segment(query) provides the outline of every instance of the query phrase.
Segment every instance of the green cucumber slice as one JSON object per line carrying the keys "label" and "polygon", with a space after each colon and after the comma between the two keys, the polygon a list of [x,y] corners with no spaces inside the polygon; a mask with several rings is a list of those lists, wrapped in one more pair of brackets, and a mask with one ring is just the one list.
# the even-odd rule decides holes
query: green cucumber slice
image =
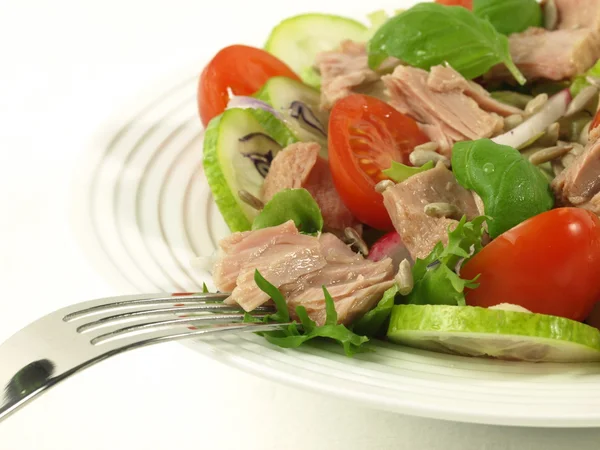
{"label": "green cucumber slice", "polygon": [[[271,105],[283,117],[283,121],[296,139],[302,141],[319,143],[322,147],[321,156],[327,157],[327,129],[329,116],[328,112],[321,111],[319,107],[320,101],[320,92],[302,83],[286,77],[273,77],[267,81],[255,97]],[[320,130],[305,120],[305,116],[299,115],[295,107],[307,106],[310,110],[303,113],[314,116],[320,125]],[[269,126],[267,132],[271,131]]]}
{"label": "green cucumber slice", "polygon": [[243,189],[260,199],[262,186],[271,161],[282,148],[268,133],[255,116],[255,111],[242,109],[230,109],[211,121],[206,131],[204,141],[203,165],[206,177],[216,203],[227,224],[232,232],[251,230],[252,222],[258,212],[240,199],[236,192]]}
{"label": "green cucumber slice", "polygon": [[502,359],[541,362],[583,362],[600,361],[600,330],[582,323],[560,317],[531,313],[489,309],[467,306],[463,307],[442,305],[396,305],[392,310],[387,336],[393,342],[413,347],[440,352],[471,356],[488,356]]}
{"label": "green cucumber slice", "polygon": [[368,40],[368,28],[363,24],[355,20],[334,15],[313,13],[295,16],[284,20],[273,29],[265,45],[266,50],[285,62],[296,72],[300,74],[304,68],[314,65],[316,55],[320,52],[334,49],[344,40],[348,39],[361,42]]}

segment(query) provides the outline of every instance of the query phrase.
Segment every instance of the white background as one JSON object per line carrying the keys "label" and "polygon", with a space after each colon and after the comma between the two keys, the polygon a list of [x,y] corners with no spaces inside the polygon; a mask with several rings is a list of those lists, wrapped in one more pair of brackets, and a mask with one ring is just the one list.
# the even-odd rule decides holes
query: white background
{"label": "white background", "polygon": [[[89,265],[76,243],[69,224],[70,190],[76,163],[98,125],[137,91],[184,65],[197,64],[199,72],[203,64],[219,47],[238,42],[260,45],[276,20],[301,11],[346,11],[348,1],[200,0],[139,0],[68,1],[0,0],[0,282],[0,342],[34,319],[61,306],[91,298],[117,294]],[[141,449],[209,448],[214,449],[549,449],[596,449],[600,444],[600,430],[545,430],[475,426],[406,417],[366,409],[341,401],[280,386],[225,367],[174,343],[122,355],[92,368],[55,389],[0,425],[0,450]],[[364,13],[379,6],[402,7],[402,0],[363,5]],[[357,4],[348,13],[361,11]]]}

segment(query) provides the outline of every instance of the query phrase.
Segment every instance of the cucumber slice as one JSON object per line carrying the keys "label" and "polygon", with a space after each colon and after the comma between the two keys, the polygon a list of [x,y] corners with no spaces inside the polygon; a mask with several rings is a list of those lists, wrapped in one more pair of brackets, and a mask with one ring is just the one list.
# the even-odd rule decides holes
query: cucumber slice
{"label": "cucumber slice", "polygon": [[[304,84],[286,77],[273,77],[267,81],[255,97],[271,105],[283,117],[283,121],[297,140],[315,142],[319,143],[322,147],[321,156],[327,157],[327,130],[329,114],[319,109],[320,99],[320,92]],[[309,108],[300,110],[299,108]]]}
{"label": "cucumber slice", "polygon": [[236,192],[243,189],[260,199],[263,181],[272,160],[282,148],[267,132],[256,118],[253,111],[242,109],[230,109],[211,121],[205,133],[203,163],[205,174],[216,203],[227,224],[232,232],[250,230],[253,219],[257,216],[258,212],[240,199]]}
{"label": "cucumber slice", "polygon": [[387,336],[391,341],[412,347],[440,352],[471,356],[488,356],[502,359],[541,362],[581,362],[600,361],[600,330],[582,323],[559,317],[539,314],[501,310],[495,310],[467,306],[463,307],[442,305],[399,305],[393,307]]}
{"label": "cucumber slice", "polygon": [[305,67],[313,66],[317,53],[334,49],[344,40],[365,41],[368,37],[368,28],[363,24],[355,20],[334,15],[322,14],[304,14],[289,18],[283,21],[273,29],[265,45],[266,50],[285,62],[295,71],[300,74]]}

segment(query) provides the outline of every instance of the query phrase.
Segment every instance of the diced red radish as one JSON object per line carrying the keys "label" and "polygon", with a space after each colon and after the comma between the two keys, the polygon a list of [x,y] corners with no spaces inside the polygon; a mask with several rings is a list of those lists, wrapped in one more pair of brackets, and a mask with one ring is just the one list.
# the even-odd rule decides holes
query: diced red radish
{"label": "diced red radish", "polygon": [[394,231],[386,234],[374,243],[369,252],[368,259],[374,261],[379,261],[389,256],[393,260],[394,269],[397,270],[402,260],[407,259],[412,263],[412,259],[400,236],[397,232]]}

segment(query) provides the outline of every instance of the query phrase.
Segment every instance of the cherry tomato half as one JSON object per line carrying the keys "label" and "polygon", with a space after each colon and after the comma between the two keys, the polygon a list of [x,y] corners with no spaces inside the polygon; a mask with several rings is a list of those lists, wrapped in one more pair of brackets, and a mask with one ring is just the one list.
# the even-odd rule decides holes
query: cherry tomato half
{"label": "cherry tomato half", "polygon": [[415,146],[427,142],[428,138],[421,131],[414,120],[402,114],[381,100],[361,94],[353,94],[336,102],[330,114],[328,146],[330,167],[336,188],[345,204],[357,219],[375,228],[385,230],[392,229],[392,223],[383,204],[383,197],[373,189],[378,182],[387,178],[381,171],[390,168],[392,160],[409,165],[408,156]]}
{"label": "cherry tomato half", "polygon": [[435,0],[436,2],[437,3],[450,6],[462,6],[470,10],[474,9],[473,8],[473,0]]}
{"label": "cherry tomato half", "polygon": [[274,56],[261,49],[242,45],[234,45],[222,49],[209,63],[200,75],[197,94],[198,108],[202,122],[206,127],[210,120],[224,111],[230,98],[230,93],[243,96],[252,95],[262,87],[268,79],[277,76],[283,76],[300,81],[299,77],[283,62]]}
{"label": "cherry tomato half", "polygon": [[519,305],[533,312],[559,316],[580,321],[584,320],[600,297],[600,220],[594,213],[578,208],[558,208],[531,218],[499,236],[465,264],[461,271],[461,278],[470,279],[480,274],[479,287],[466,293],[467,305],[487,307],[503,303]]}
{"label": "cherry tomato half", "polygon": [[600,109],[595,115],[591,124],[589,130],[590,131],[594,129],[599,125],[600,125]]}

